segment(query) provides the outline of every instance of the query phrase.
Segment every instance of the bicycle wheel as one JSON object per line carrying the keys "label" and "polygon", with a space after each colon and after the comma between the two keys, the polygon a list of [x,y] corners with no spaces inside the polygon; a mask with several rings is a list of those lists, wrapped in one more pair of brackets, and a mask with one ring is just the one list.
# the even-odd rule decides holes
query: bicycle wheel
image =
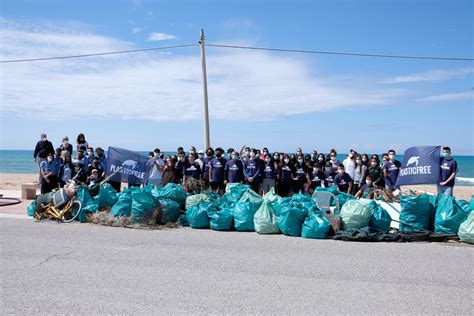
{"label": "bicycle wheel", "polygon": [[81,202],[78,200],[74,200],[70,208],[67,212],[65,212],[62,218],[62,221],[66,223],[67,223],[71,222],[77,218],[81,210],[82,206]]}

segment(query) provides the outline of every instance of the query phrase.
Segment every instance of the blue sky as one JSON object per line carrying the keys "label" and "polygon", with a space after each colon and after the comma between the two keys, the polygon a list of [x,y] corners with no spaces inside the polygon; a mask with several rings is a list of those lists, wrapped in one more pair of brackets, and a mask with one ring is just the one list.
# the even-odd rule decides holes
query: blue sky
{"label": "blue sky", "polygon": [[[363,152],[381,152],[393,147],[400,151],[415,145],[450,145],[455,154],[474,154],[473,100],[472,95],[474,63],[462,61],[457,62],[351,57],[234,50],[207,47],[212,146],[239,147],[244,144],[292,152],[299,145],[307,152],[314,148],[324,153],[333,147],[344,153],[353,146]],[[3,43],[0,51],[1,59],[45,57],[193,43],[197,43],[201,27],[205,29],[207,42],[315,50],[417,55],[473,57],[473,1],[275,1],[271,4],[267,1],[2,1],[0,31]],[[31,149],[43,130],[57,146],[64,135],[74,138],[82,131],[92,146],[117,146],[137,150],[148,150],[157,147],[173,151],[178,145],[203,147],[202,96],[199,47],[72,60],[1,65],[1,149]]]}

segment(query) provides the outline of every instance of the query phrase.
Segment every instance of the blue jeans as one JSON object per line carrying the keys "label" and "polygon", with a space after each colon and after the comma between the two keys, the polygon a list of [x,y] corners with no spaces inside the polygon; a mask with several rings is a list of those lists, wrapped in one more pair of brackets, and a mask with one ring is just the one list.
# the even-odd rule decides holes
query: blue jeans
{"label": "blue jeans", "polygon": [[453,194],[453,187],[449,186],[442,186],[438,184],[437,187],[438,194],[443,194],[452,196]]}

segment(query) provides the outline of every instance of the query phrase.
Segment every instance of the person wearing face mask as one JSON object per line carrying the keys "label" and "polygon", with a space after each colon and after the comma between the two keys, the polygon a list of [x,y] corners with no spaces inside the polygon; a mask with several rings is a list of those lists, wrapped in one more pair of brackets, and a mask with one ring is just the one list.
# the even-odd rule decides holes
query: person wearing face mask
{"label": "person wearing face mask", "polygon": [[370,161],[368,154],[367,156],[367,154],[363,154],[361,157],[362,165],[365,165],[368,169]]}
{"label": "person wearing face mask", "polygon": [[84,167],[82,163],[76,159],[73,159],[73,168],[72,177],[76,179],[75,180],[81,184],[85,184],[87,180],[87,174],[83,169]]}
{"label": "person wearing face mask", "polygon": [[57,183],[56,178],[53,171],[54,167],[53,159],[54,161],[54,156],[51,152],[47,156],[46,160],[41,162],[40,165],[40,170],[42,178],[40,184],[41,182],[41,194],[44,194],[50,192],[55,188],[57,187]]}
{"label": "person wearing face mask", "polygon": [[214,158],[214,149],[211,147],[209,147],[206,151],[206,155],[203,159],[203,172],[202,179],[208,183],[209,183],[209,170],[210,166],[209,165],[210,161]]}
{"label": "person wearing face mask", "polygon": [[329,161],[325,164],[324,168],[324,172],[325,182],[324,180],[325,187],[330,187],[334,185],[334,178],[337,172],[334,171],[333,166]]}
{"label": "person wearing face mask", "polygon": [[224,178],[224,169],[228,161],[223,157],[224,150],[218,146],[215,151],[215,156],[209,163],[209,172],[208,176],[210,181],[211,190],[218,193],[222,195],[225,189]]}
{"label": "person wearing face mask", "polygon": [[323,169],[326,163],[326,158],[324,154],[320,153],[320,155],[319,153],[316,160],[316,164],[318,164],[322,166]]}
{"label": "person wearing face mask", "polygon": [[352,178],[350,177],[348,173],[346,173],[343,165],[342,165],[338,167],[338,172],[335,177],[334,181],[337,186],[339,191],[342,192],[346,193],[350,193],[352,192],[353,182]]}
{"label": "person wearing face mask", "polygon": [[[47,136],[45,133],[41,133],[41,137],[40,141],[38,141],[35,147],[34,153],[34,157],[35,161],[38,165],[39,169],[40,169],[41,162],[46,161],[48,154],[53,154],[54,156],[54,148],[52,144],[48,139],[47,141]],[[41,170],[39,173],[39,177],[40,183],[42,178],[41,174]]]}
{"label": "person wearing face mask", "polygon": [[259,189],[261,181],[261,170],[260,166],[261,160],[257,158],[257,150],[254,149],[250,151],[250,157],[245,161],[244,166],[244,176],[246,183],[250,185],[252,189],[257,193],[259,193]]}
{"label": "person wearing face mask", "polygon": [[232,154],[235,150],[232,148],[228,148],[226,152],[226,157],[225,157],[228,161],[232,160]]}
{"label": "person wearing face mask", "polygon": [[341,164],[339,160],[337,158],[337,154],[335,150],[332,150],[329,155],[329,162],[331,165],[332,171],[333,173],[337,173],[337,170],[338,168]]}
{"label": "person wearing face mask", "polygon": [[87,171],[88,176],[90,176],[92,172],[92,170],[96,170],[98,173],[98,178],[100,182],[103,179],[104,175],[104,170],[101,168],[98,157],[94,157],[88,167],[88,173]]}
{"label": "person wearing face mask", "polygon": [[242,162],[239,158],[239,154],[235,151],[234,151],[230,154],[231,159],[227,161],[225,166],[224,169],[224,180],[225,178],[224,184],[226,185],[229,183],[243,183],[244,179],[244,175],[243,171],[244,167]]}
{"label": "person wearing face mask", "polygon": [[159,148],[155,148],[152,154],[153,154],[151,158],[147,161],[147,176],[146,185],[153,185],[156,187],[162,187],[163,183],[163,174],[165,163],[160,157],[161,152]]}
{"label": "person wearing face mask", "polygon": [[354,183],[353,190],[350,194],[356,194],[359,190],[361,186],[365,183],[365,179],[367,171],[367,167],[362,163],[362,157],[359,155],[357,155],[355,160],[354,177],[353,179]]}
{"label": "person wearing face mask", "polygon": [[324,186],[325,176],[324,172],[323,171],[323,165],[318,163],[316,163],[312,165],[312,169],[313,170],[308,173],[308,177],[307,179],[309,183],[309,186],[308,193],[312,195],[316,189],[317,187],[321,187]]}
{"label": "person wearing face mask", "polygon": [[297,161],[294,169],[293,170],[293,176],[292,189],[294,193],[297,193],[301,191],[304,192],[304,185],[307,181],[307,169],[304,161],[303,154],[302,156],[301,154],[297,156]]}
{"label": "person wearing face mask", "polygon": [[355,158],[356,152],[352,149],[351,149],[348,155],[344,160],[342,164],[344,165],[345,172],[348,173],[351,178],[354,179],[355,173]]}
{"label": "person wearing face mask", "polygon": [[385,184],[384,179],[383,172],[379,162],[376,158],[372,158],[370,162],[370,165],[367,172],[368,176],[370,176],[375,187],[379,187],[384,188]]}
{"label": "person wearing face mask", "polygon": [[364,198],[373,199],[374,197],[374,193],[377,189],[377,187],[373,185],[373,179],[369,176],[371,175],[367,175],[366,179],[366,183],[362,185],[355,195],[355,196],[357,199]]}
{"label": "person wearing face mask", "polygon": [[263,195],[270,191],[270,189],[275,187],[276,181],[276,174],[274,162],[271,155],[267,152],[264,163],[263,170],[262,190],[261,194]]}
{"label": "person wearing face mask", "polygon": [[59,180],[59,176],[61,165],[63,164],[63,160],[60,147],[55,150],[55,155],[53,161],[53,173],[57,180],[58,178]]}
{"label": "person wearing face mask", "polygon": [[385,188],[392,191],[397,189],[396,183],[401,165],[400,161],[396,160],[395,157],[395,150],[392,149],[388,151],[388,155],[389,161],[385,163],[383,167],[383,171],[385,179]]}
{"label": "person wearing face mask", "polygon": [[455,179],[457,172],[457,163],[455,159],[451,157],[451,151],[450,147],[445,146],[447,147],[443,147],[442,157],[440,165],[441,175],[441,182],[437,186],[438,194],[443,194],[452,196],[455,183]]}
{"label": "person wearing face mask", "polygon": [[203,170],[204,163],[203,162],[205,157],[204,152],[203,150],[199,150],[197,156],[196,162],[200,165],[201,170]]}
{"label": "person wearing face mask", "polygon": [[184,151],[178,153],[176,166],[179,182],[182,182],[184,179],[184,169],[187,162],[187,160]]}
{"label": "person wearing face mask", "polygon": [[298,148],[297,147],[295,156],[302,155],[303,155],[303,153],[302,148]]}
{"label": "person wearing face mask", "polygon": [[318,163],[318,152],[316,150],[312,150],[310,157],[310,162],[312,167],[313,166],[317,163]]}
{"label": "person wearing face mask", "polygon": [[264,147],[262,151],[262,154],[260,158],[261,160],[265,161],[266,158],[265,158],[268,153],[269,155],[269,151],[267,147]]}
{"label": "person wearing face mask", "polygon": [[61,146],[60,147],[61,151],[68,151],[71,158],[72,156],[73,150],[73,146],[69,143],[69,139],[66,135],[65,137],[63,137]]}
{"label": "person wearing face mask", "polygon": [[73,166],[71,162],[71,157],[68,151],[63,151],[62,156],[63,154],[63,163],[60,167],[59,178],[59,183],[61,188],[64,187],[65,183],[72,178]]}
{"label": "person wearing face mask", "polygon": [[188,155],[188,159],[185,164],[183,168],[184,181],[189,178],[193,178],[197,180],[201,178],[202,171],[198,162],[196,162],[194,153],[191,153]]}
{"label": "person wearing face mask", "polygon": [[88,170],[88,161],[84,154],[84,153],[83,149],[79,149],[77,152],[77,156],[74,158],[83,166],[83,170],[86,174]]}
{"label": "person wearing face mask", "polygon": [[281,165],[280,172],[278,179],[278,194],[283,197],[286,197],[290,195],[291,191],[291,187],[293,179],[293,169],[290,164],[290,160],[288,155],[284,155],[283,158]]}

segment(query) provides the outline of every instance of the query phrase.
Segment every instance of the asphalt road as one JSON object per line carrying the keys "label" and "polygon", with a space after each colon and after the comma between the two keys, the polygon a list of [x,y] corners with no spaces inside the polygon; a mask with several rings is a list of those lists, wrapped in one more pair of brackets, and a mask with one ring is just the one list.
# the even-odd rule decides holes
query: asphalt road
{"label": "asphalt road", "polygon": [[51,222],[35,223],[31,220],[0,218],[1,253],[1,314],[56,314],[60,313],[101,314],[107,313],[134,314],[152,313],[277,314],[472,314],[474,298],[474,247],[431,243],[355,243],[327,240],[310,240],[280,236],[260,236],[255,233],[217,232],[185,228],[148,231],[144,230],[104,227],[90,224],[58,224]]}

